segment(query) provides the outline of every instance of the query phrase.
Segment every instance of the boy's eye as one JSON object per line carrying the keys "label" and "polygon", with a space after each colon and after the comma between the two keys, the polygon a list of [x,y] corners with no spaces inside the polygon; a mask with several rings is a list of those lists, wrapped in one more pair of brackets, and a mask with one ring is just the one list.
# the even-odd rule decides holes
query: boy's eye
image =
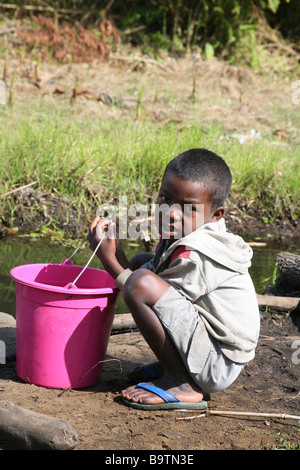
{"label": "boy's eye", "polygon": [[197,208],[196,207],[189,204],[187,204],[184,206],[184,210],[187,214],[188,213],[196,212],[197,210]]}
{"label": "boy's eye", "polygon": [[169,198],[167,196],[163,195],[159,195],[159,197],[163,202],[168,203],[169,202]]}

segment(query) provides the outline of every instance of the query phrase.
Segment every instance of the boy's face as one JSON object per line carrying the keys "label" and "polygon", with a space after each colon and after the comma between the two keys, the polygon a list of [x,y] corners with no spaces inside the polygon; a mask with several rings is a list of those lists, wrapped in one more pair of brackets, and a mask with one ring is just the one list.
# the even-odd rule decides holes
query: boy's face
{"label": "boy's face", "polygon": [[210,195],[200,182],[180,180],[174,172],[169,171],[164,174],[157,201],[157,222],[159,232],[163,239],[176,240],[191,233],[203,225],[210,222],[215,222],[221,219],[224,213],[224,208],[222,207],[212,211],[212,203],[210,199]]}

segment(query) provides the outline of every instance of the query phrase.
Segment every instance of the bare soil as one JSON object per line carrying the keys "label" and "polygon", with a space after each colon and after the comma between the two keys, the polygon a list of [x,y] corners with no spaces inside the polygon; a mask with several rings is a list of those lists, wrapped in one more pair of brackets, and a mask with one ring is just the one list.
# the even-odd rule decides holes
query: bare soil
{"label": "bare soil", "polygon": [[[138,365],[153,360],[153,355],[139,333],[135,331],[126,333],[111,335],[105,363],[100,382],[91,388],[82,390],[67,390],[62,395],[60,390],[41,387],[25,383],[19,379],[16,373],[13,355],[6,365],[0,365],[0,398],[30,410],[47,415],[62,418],[71,424],[78,433],[78,441],[75,450],[156,450],[162,451],[233,450],[261,450],[285,448],[286,444],[299,445],[300,433],[299,420],[269,417],[201,415],[197,412],[163,411],[143,411],[131,409],[122,403],[120,392],[126,385],[126,373]],[[255,359],[249,363],[235,383],[225,391],[212,395],[209,404],[210,410],[299,415],[300,403],[300,383],[299,354],[292,343],[298,338],[298,350],[300,335],[300,314],[294,313],[290,315],[276,312],[262,312],[261,333]],[[0,439],[0,449],[14,449],[12,443]]]}

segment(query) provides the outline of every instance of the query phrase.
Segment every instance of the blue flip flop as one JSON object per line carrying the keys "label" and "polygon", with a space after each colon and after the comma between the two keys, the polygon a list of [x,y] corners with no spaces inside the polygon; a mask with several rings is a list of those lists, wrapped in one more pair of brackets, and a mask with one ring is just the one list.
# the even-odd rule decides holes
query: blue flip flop
{"label": "blue flip flop", "polygon": [[158,374],[152,369],[147,365],[146,364],[141,366],[141,370],[145,373],[146,377],[147,375],[150,381],[150,379],[153,380],[157,379],[161,376]]}
{"label": "blue flip flop", "polygon": [[[143,373],[143,378],[150,381],[157,379],[161,376],[160,375],[154,371],[151,367],[146,364],[144,365],[139,366],[139,370]],[[129,382],[133,384],[135,384],[138,382],[138,378],[132,378],[128,377]]]}
{"label": "blue flip flop", "polygon": [[124,403],[128,406],[136,409],[147,410],[174,410],[178,409],[197,410],[203,410],[207,409],[207,402],[203,400],[197,403],[185,402],[180,401],[179,399],[169,392],[150,384],[141,382],[135,387],[144,389],[149,391],[161,397],[164,401],[163,403],[155,404],[146,404],[138,402],[133,402],[129,400],[123,399]]}

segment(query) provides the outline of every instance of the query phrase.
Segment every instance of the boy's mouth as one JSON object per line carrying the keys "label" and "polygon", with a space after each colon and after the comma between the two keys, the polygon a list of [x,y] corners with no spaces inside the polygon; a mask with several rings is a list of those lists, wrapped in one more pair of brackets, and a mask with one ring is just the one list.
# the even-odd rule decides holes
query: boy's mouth
{"label": "boy's mouth", "polygon": [[161,231],[161,235],[166,237],[167,238],[181,238],[182,236],[182,228],[181,224],[177,226],[163,225],[162,224]]}

